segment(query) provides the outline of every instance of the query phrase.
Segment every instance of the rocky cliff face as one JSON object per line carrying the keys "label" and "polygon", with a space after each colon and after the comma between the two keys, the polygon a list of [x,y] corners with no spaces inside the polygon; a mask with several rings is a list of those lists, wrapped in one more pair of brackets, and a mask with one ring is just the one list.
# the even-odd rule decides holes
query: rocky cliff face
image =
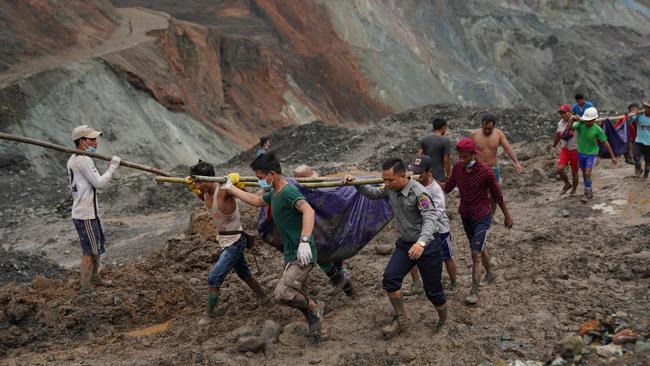
{"label": "rocky cliff face", "polygon": [[77,0],[56,1],[38,0],[29,1],[0,1],[0,68],[0,72],[6,71],[10,66],[31,57],[48,54],[52,54],[73,46],[91,46],[99,43],[115,30],[117,23],[117,15],[114,8],[108,0],[95,0],[91,1]]}
{"label": "rocky cliff face", "polygon": [[[104,146],[122,154],[168,168],[202,157],[220,163],[256,142],[257,138],[286,126],[320,120],[330,124],[356,124],[377,121],[391,112],[425,104],[440,103],[464,104],[482,108],[523,106],[547,110],[571,99],[575,91],[582,91],[599,107],[619,110],[630,102],[645,98],[650,86],[650,41],[650,9],[647,3],[630,0],[594,2],[572,1],[503,0],[438,2],[418,0],[394,1],[221,0],[117,0],[69,1],[42,0],[0,3],[0,39],[4,42],[0,59],[0,129],[69,144],[68,131],[77,124],[90,123],[101,129],[116,131],[116,137],[142,123],[141,135],[124,135]],[[16,151],[13,145],[1,144],[4,166],[20,162],[21,169],[46,174],[35,158],[49,154],[27,148]],[[141,10],[112,7],[142,6]]]}

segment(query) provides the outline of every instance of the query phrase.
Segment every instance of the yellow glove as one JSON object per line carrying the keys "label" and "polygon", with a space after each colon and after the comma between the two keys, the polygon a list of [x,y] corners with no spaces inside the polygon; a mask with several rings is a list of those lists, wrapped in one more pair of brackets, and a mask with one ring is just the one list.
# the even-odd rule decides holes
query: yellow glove
{"label": "yellow glove", "polygon": [[185,177],[185,182],[187,183],[190,190],[196,195],[200,198],[202,197],[204,193],[201,191],[195,182],[191,177],[187,177],[186,179]]}
{"label": "yellow glove", "polygon": [[229,173],[228,176],[230,179],[233,185],[240,189],[243,189],[245,186],[244,182],[241,182],[239,181],[240,177],[239,173]]}

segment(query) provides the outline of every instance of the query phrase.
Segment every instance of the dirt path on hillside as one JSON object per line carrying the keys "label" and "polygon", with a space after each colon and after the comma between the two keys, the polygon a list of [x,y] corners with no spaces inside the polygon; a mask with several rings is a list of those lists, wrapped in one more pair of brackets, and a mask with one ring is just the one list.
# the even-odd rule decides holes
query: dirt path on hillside
{"label": "dirt path on hillside", "polygon": [[[585,205],[576,197],[559,197],[560,182],[541,176],[555,156],[549,155],[525,160],[526,174],[515,178],[509,165],[504,168],[505,195],[515,219],[515,227],[508,231],[500,224],[503,219],[499,213],[489,241],[499,279],[482,290],[479,306],[467,308],[462,301],[470,285],[471,258],[457,213],[458,197],[454,192],[448,197],[461,293],[448,298],[450,309],[449,327],[443,334],[433,335],[431,330],[437,316],[425,297],[408,298],[405,305],[412,322],[409,332],[390,341],[382,339],[378,330],[389,321],[390,307],[381,288],[381,275],[389,257],[376,254],[375,245],[393,242],[397,235],[392,223],[347,264],[359,293],[357,298],[351,300],[342,295],[328,298],[324,295],[329,285],[322,272],[314,270],[308,289],[329,304],[326,317],[330,338],[317,346],[306,342],[304,321],[299,313],[281,306],[257,308],[249,291],[234,275],[227,277],[220,303],[226,313],[207,326],[197,327],[205,301],[205,275],[216,256],[215,245],[205,238],[212,233],[208,215],[197,213],[188,231],[169,240],[162,251],[119,268],[109,266],[103,273],[115,286],[99,289],[92,299],[92,306],[77,299],[76,274],[61,282],[39,279],[27,286],[10,285],[0,289],[0,309],[5,309],[2,348],[8,365],[48,364],[67,365],[347,365],[494,364],[502,360],[553,360],[558,344],[565,335],[575,333],[584,322],[617,314],[617,322],[648,338],[650,327],[650,183],[632,176],[631,165],[614,166],[603,160],[594,171],[594,201]],[[263,273],[256,273],[264,287],[274,288],[282,268],[280,254],[264,246],[257,260]],[[268,343],[258,352],[240,350],[242,335],[258,334],[267,320],[273,320],[281,330],[278,343]],[[643,364],[646,356],[632,346],[621,356],[608,360],[597,355],[594,348],[582,356],[582,364]],[[256,211],[245,207],[242,212],[247,228],[253,230]]]}
{"label": "dirt path on hillside", "polygon": [[130,48],[141,43],[155,39],[147,35],[149,31],[167,29],[171,17],[163,13],[141,8],[118,8],[117,12],[120,16],[120,25],[112,35],[99,45],[91,48],[81,47],[75,47],[62,51],[55,55],[47,55],[30,59],[11,66],[6,72],[0,73],[0,89],[5,87],[31,75],[62,66],[70,63],[77,62]]}

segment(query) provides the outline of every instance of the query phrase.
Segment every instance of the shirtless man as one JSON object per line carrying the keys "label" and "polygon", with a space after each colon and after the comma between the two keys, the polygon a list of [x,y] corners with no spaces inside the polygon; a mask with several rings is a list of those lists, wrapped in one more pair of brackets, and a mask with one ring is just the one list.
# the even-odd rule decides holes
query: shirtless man
{"label": "shirtless man", "polygon": [[[476,145],[480,152],[477,156],[478,160],[492,168],[496,176],[497,182],[500,185],[502,181],[501,177],[500,168],[498,164],[497,154],[499,146],[502,146],[505,152],[511,160],[518,176],[522,173],[522,168],[517,159],[516,155],[510,145],[504,133],[500,129],[496,128],[496,117],[489,113],[482,117],[482,128],[473,132],[470,137],[475,141]],[[495,199],[491,197],[491,209],[493,215],[496,209],[497,203]]]}

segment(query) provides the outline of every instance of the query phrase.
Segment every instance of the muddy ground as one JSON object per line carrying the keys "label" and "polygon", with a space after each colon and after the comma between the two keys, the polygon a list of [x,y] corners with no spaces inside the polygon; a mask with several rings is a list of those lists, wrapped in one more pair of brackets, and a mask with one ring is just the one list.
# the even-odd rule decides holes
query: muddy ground
{"label": "muddy ground", "polygon": [[[306,326],[299,312],[277,305],[259,308],[244,284],[233,275],[226,280],[220,306],[226,313],[207,326],[197,326],[205,301],[206,273],[218,254],[209,220],[189,193],[179,187],[155,185],[139,177],[118,177],[131,185],[102,192],[107,234],[113,239],[109,251],[102,274],[113,286],[99,289],[91,299],[78,299],[77,274],[65,271],[59,278],[46,271],[26,283],[7,283],[0,291],[0,365],[269,365],[300,364],[340,365],[497,364],[504,360],[533,360],[551,363],[559,354],[563,337],[577,332],[583,323],[616,314],[616,326],[633,330],[642,339],[623,345],[624,355],[608,358],[597,355],[597,343],[581,352],[580,364],[644,365],[650,361],[647,341],[650,330],[650,184],[635,177],[631,165],[612,167],[610,161],[601,161],[594,172],[595,201],[584,205],[576,198],[558,196],[561,185],[553,176],[552,167],[556,152],[545,153],[546,130],[552,130],[556,118],[536,114],[538,129],[526,129],[522,117],[501,123],[515,143],[526,173],[516,177],[510,164],[504,164],[504,193],[516,223],[512,231],[496,224],[488,240],[498,272],[498,282],[483,288],[478,307],[466,307],[462,301],[470,286],[471,259],[457,213],[458,199],[456,192],[447,197],[461,288],[459,295],[449,297],[450,313],[449,327],[440,335],[431,334],[436,315],[425,297],[408,298],[405,304],[412,324],[408,333],[389,341],[381,338],[379,329],[389,321],[390,307],[381,286],[381,274],[389,257],[375,253],[375,246],[395,241],[396,231],[391,224],[355,257],[346,261],[359,294],[352,300],[343,295],[327,298],[328,280],[319,270],[312,271],[308,291],[327,302],[328,339],[315,346],[304,335]],[[322,172],[373,169],[388,152],[407,155],[412,148],[411,135],[430,131],[425,118],[442,110],[430,107],[395,117],[366,128],[331,130],[326,126],[312,125],[273,137],[276,145],[288,149],[288,141],[297,141],[293,157],[284,163],[288,169],[319,151],[305,152],[300,144],[321,144],[332,150],[330,161],[313,162]],[[3,247],[25,250],[37,257],[44,249],[48,257],[73,269],[78,251],[69,219],[48,205],[31,211],[16,201],[13,208],[3,207],[4,218],[11,216],[11,225],[2,224]],[[282,260],[273,248],[261,246],[254,271],[265,287],[272,290],[281,272]],[[280,329],[279,341],[247,348],[242,336],[259,334],[267,321],[266,329]],[[476,111],[464,110],[466,123],[451,124],[454,140],[472,127]],[[333,147],[314,131],[327,130],[343,137]],[[252,231],[257,212],[247,207],[242,211],[246,227]],[[221,169],[246,168],[245,159]],[[56,256],[65,249],[71,252],[69,261]],[[56,239],[42,248],[49,232]],[[343,146],[358,146],[346,152],[335,152]],[[359,148],[358,136],[371,147]],[[497,213],[496,221],[502,224],[503,216]]]}

